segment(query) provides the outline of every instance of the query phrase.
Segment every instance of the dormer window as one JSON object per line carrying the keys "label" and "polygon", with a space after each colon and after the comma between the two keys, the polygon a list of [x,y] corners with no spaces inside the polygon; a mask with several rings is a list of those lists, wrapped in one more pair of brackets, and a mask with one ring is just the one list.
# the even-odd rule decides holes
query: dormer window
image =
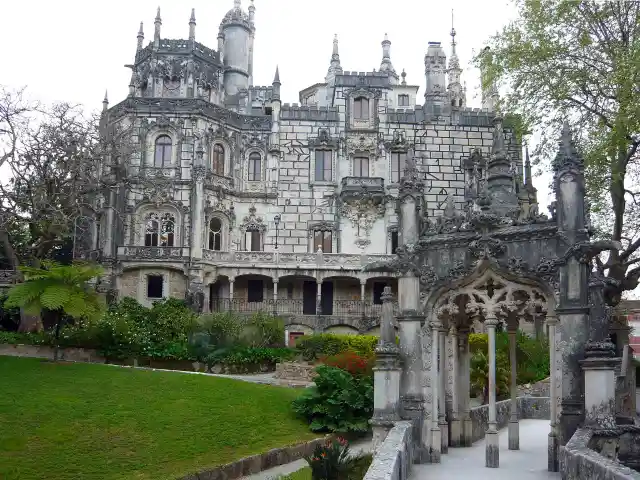
{"label": "dormer window", "polygon": [[401,107],[408,107],[409,105],[409,95],[405,94],[400,94],[398,97],[398,106]]}
{"label": "dormer window", "polygon": [[368,120],[370,115],[369,110],[369,100],[364,97],[359,97],[354,100],[354,119],[359,120]]}

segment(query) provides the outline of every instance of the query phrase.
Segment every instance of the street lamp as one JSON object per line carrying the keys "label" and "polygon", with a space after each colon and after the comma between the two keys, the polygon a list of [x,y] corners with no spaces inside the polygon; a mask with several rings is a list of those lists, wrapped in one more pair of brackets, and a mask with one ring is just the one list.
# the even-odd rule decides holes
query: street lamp
{"label": "street lamp", "polygon": [[275,233],[276,233],[275,238],[275,248],[277,251],[278,247],[278,229],[281,218],[281,216],[280,214],[276,214],[274,217],[274,221],[276,230]]}

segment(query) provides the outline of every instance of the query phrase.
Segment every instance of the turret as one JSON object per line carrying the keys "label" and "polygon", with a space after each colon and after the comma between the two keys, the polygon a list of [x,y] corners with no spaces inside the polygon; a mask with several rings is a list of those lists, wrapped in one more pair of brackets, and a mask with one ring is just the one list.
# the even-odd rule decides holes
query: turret
{"label": "turret", "polygon": [[492,203],[494,210],[499,210],[505,213],[517,208],[518,204],[515,188],[515,169],[509,159],[505,143],[503,121],[501,117],[497,116],[494,120],[494,127],[492,149],[487,168],[487,187]]}
{"label": "turret", "polygon": [[105,93],[104,98],[102,103],[103,107],[103,112],[106,112],[108,109],[109,102],[108,97],[108,93],[106,90]]}
{"label": "turret", "polygon": [[390,72],[395,73],[390,57],[390,49],[391,43],[389,39],[387,34],[385,33],[384,39],[382,43],[381,43],[383,51],[383,56],[382,61],[380,67],[380,72]]}
{"label": "turret", "polygon": [[445,89],[446,55],[439,42],[429,42],[427,53],[425,56],[425,68],[426,84],[424,109],[426,114],[431,115],[439,115],[443,113],[444,107],[448,104],[447,97],[447,93]]}
{"label": "turret", "polygon": [[157,14],[154,23],[154,49],[158,49],[160,45],[161,31],[162,20],[161,19],[160,7],[158,7],[157,10]]}
{"label": "turret", "polygon": [[224,88],[227,95],[236,95],[242,90],[248,89],[250,82],[251,39],[255,29],[248,14],[241,9],[241,0],[234,0],[234,6],[225,16],[220,24],[219,37],[223,37],[223,55],[225,69],[224,76]]}
{"label": "turret", "polygon": [[253,87],[253,58],[254,52],[255,30],[255,9],[254,0],[252,0],[248,9],[249,15],[249,21],[253,29],[250,36],[249,45],[249,66],[248,70],[249,74],[249,85]]}
{"label": "turret", "polygon": [[335,76],[343,73],[343,70],[341,66],[340,61],[338,42],[338,37],[336,33],[334,36],[333,43],[332,54],[329,68],[327,74],[326,79],[327,83],[333,83]]}

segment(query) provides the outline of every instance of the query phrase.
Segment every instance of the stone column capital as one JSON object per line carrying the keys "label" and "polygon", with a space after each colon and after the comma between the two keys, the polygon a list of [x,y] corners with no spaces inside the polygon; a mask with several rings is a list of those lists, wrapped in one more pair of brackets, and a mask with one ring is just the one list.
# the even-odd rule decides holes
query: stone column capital
{"label": "stone column capital", "polygon": [[559,323],[558,318],[555,314],[547,314],[546,319],[546,321],[547,325],[552,326],[554,326],[558,324]]}
{"label": "stone column capital", "polygon": [[490,313],[487,317],[485,321],[485,326],[495,328],[499,323],[499,321],[495,315],[496,314]]}

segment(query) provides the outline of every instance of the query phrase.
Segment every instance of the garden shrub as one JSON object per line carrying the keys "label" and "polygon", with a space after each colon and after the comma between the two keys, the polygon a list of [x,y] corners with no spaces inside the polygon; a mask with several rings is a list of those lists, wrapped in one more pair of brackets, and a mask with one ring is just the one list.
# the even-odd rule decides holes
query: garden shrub
{"label": "garden shrub", "polygon": [[[470,381],[471,397],[482,396],[483,403],[487,403],[488,399],[489,375],[489,365],[488,356],[485,352],[477,351],[471,356],[470,363]],[[510,388],[510,368],[508,359],[503,352],[497,352],[496,357],[496,396],[500,398],[509,396]]]}
{"label": "garden shrub", "polygon": [[0,330],[0,344],[11,344],[15,345],[19,344],[28,345],[38,345],[47,344],[48,340],[47,336],[41,333],[26,333],[11,331],[6,331]]}
{"label": "garden shrub", "polygon": [[220,364],[227,365],[243,366],[262,365],[269,365],[274,366],[276,363],[293,358],[296,352],[292,349],[286,348],[252,347],[237,347],[227,350],[218,350],[208,355],[205,360],[208,365]]}
{"label": "garden shrub", "polygon": [[253,314],[248,318],[242,331],[242,338],[244,343],[252,347],[280,347],[284,346],[285,340],[285,328],[284,321],[280,318],[264,312],[258,312]]}
{"label": "garden shrub", "polygon": [[380,337],[369,335],[350,335],[328,334],[312,334],[314,335],[304,336],[296,342],[296,347],[306,361],[313,361],[326,356],[333,356],[346,351],[352,351],[366,357],[370,357],[374,355],[375,349]]}
{"label": "garden shrub", "polygon": [[339,439],[329,439],[323,446],[322,444],[316,445],[312,454],[304,457],[311,469],[311,474],[312,480],[348,480],[351,469],[355,459],[350,454],[349,443],[340,437]]}
{"label": "garden shrub", "polygon": [[367,432],[369,428],[369,421],[373,413],[373,380],[371,376],[355,376],[342,369],[325,365],[321,365],[316,368],[317,375],[314,379],[315,385],[308,388],[295,400],[292,405],[294,412],[308,420],[312,431],[317,432],[325,431],[342,433],[353,432]]}
{"label": "garden shrub", "polygon": [[372,375],[375,362],[375,357],[366,357],[351,351],[345,351],[334,356],[326,357],[321,361],[326,365],[339,368],[347,371],[353,375]]}

